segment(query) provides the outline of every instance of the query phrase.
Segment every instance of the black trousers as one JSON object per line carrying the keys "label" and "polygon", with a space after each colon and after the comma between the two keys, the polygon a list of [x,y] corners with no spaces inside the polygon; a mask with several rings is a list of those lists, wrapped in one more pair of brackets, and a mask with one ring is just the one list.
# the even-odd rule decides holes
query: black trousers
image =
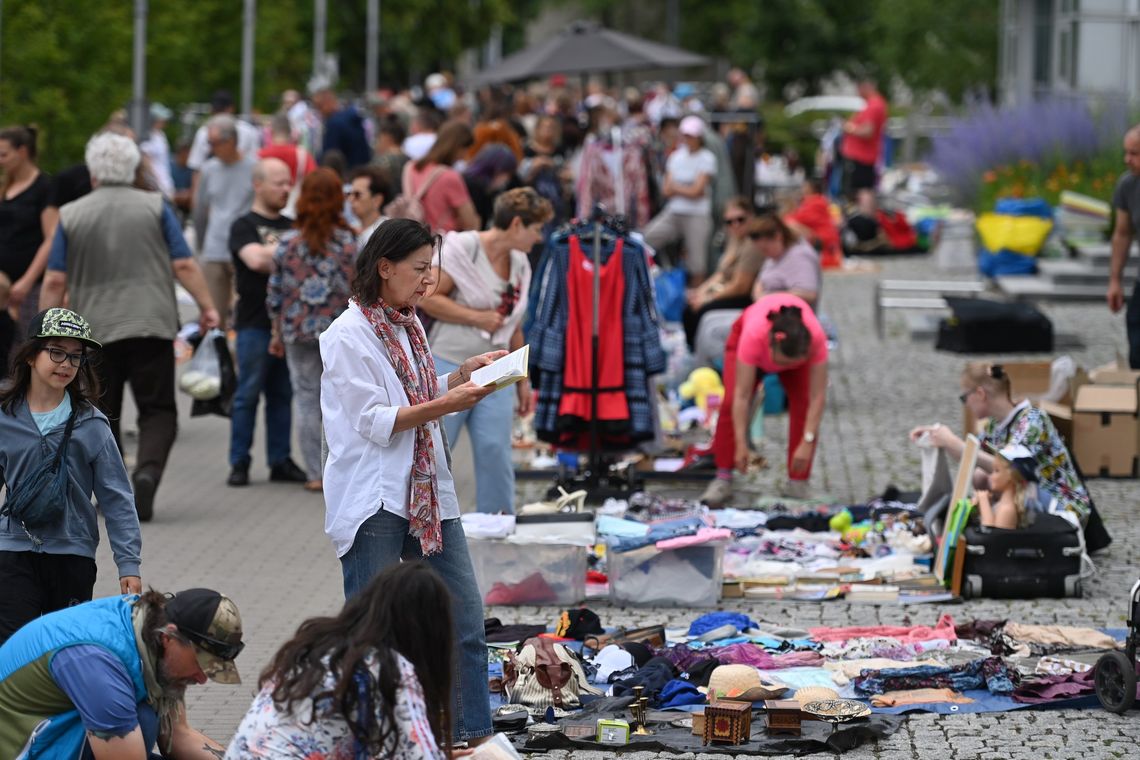
{"label": "black trousers", "polygon": [[27,551],[0,551],[0,645],[23,625],[45,614],[91,600],[96,577],[95,559],[71,554],[51,554]]}
{"label": "black trousers", "polygon": [[1140,283],[1136,283],[1126,306],[1126,329],[1130,348],[1129,361],[1131,369],[1140,369]]}
{"label": "black trousers", "polygon": [[139,436],[135,472],[145,472],[153,476],[156,482],[160,480],[177,433],[177,407],[175,399],[175,359],[172,341],[159,338],[130,338],[104,345],[98,370],[103,388],[103,408],[109,419],[112,431],[121,451],[123,451],[120,422],[125,385],[129,383],[138,411]]}

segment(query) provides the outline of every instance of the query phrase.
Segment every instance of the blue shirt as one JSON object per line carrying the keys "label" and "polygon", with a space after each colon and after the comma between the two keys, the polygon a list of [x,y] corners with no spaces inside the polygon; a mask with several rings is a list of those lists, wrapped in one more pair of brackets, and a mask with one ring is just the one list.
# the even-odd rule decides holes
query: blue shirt
{"label": "blue shirt", "polygon": [[56,408],[47,412],[31,412],[33,419],[42,434],[46,434],[57,426],[65,423],[71,412],[72,408],[72,403],[69,394],[65,392],[62,400]]}
{"label": "blue shirt", "polygon": [[111,651],[102,646],[84,644],[61,648],[51,659],[50,668],[53,679],[75,706],[87,731],[99,738],[124,737],[139,726],[138,706],[131,677],[122,663]]}
{"label": "blue shirt", "polygon": [[[164,202],[161,220],[163,236],[170,252],[170,258],[174,260],[191,257],[191,252],[183,235],[180,223],[170,205]],[[59,224],[53,239],[47,267],[49,271],[65,272],[67,268],[67,240],[63,225]]]}

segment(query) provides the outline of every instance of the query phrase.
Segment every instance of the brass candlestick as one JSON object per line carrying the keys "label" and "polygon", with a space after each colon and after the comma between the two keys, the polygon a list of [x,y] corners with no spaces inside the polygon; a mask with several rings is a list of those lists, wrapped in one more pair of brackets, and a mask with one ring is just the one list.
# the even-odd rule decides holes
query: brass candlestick
{"label": "brass candlestick", "polygon": [[635,727],[633,733],[639,735],[647,735],[652,733],[647,727],[648,699],[644,694],[644,686],[633,686],[634,699],[629,708],[632,716]]}

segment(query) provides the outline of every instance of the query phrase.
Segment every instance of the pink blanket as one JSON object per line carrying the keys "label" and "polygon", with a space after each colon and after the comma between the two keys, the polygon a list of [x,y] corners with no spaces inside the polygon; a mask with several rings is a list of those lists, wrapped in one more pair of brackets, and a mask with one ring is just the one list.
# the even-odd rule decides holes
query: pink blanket
{"label": "pink blanket", "polygon": [[819,627],[809,629],[812,639],[821,642],[840,642],[858,638],[887,637],[896,639],[904,643],[912,643],[937,639],[953,641],[957,639],[954,622],[950,614],[943,614],[933,628],[926,626],[897,627],[893,626],[835,627]]}

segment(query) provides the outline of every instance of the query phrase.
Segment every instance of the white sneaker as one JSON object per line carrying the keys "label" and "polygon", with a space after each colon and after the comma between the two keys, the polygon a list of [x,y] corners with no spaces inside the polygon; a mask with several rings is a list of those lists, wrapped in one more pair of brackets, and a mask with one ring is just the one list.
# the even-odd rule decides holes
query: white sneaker
{"label": "white sneaker", "polygon": [[712,507],[722,507],[730,500],[733,494],[732,482],[728,480],[720,478],[714,478],[709,484],[698,499],[698,501]]}
{"label": "white sneaker", "polygon": [[780,486],[780,495],[786,498],[801,499],[805,499],[809,498],[809,492],[808,481],[804,480],[788,480]]}

